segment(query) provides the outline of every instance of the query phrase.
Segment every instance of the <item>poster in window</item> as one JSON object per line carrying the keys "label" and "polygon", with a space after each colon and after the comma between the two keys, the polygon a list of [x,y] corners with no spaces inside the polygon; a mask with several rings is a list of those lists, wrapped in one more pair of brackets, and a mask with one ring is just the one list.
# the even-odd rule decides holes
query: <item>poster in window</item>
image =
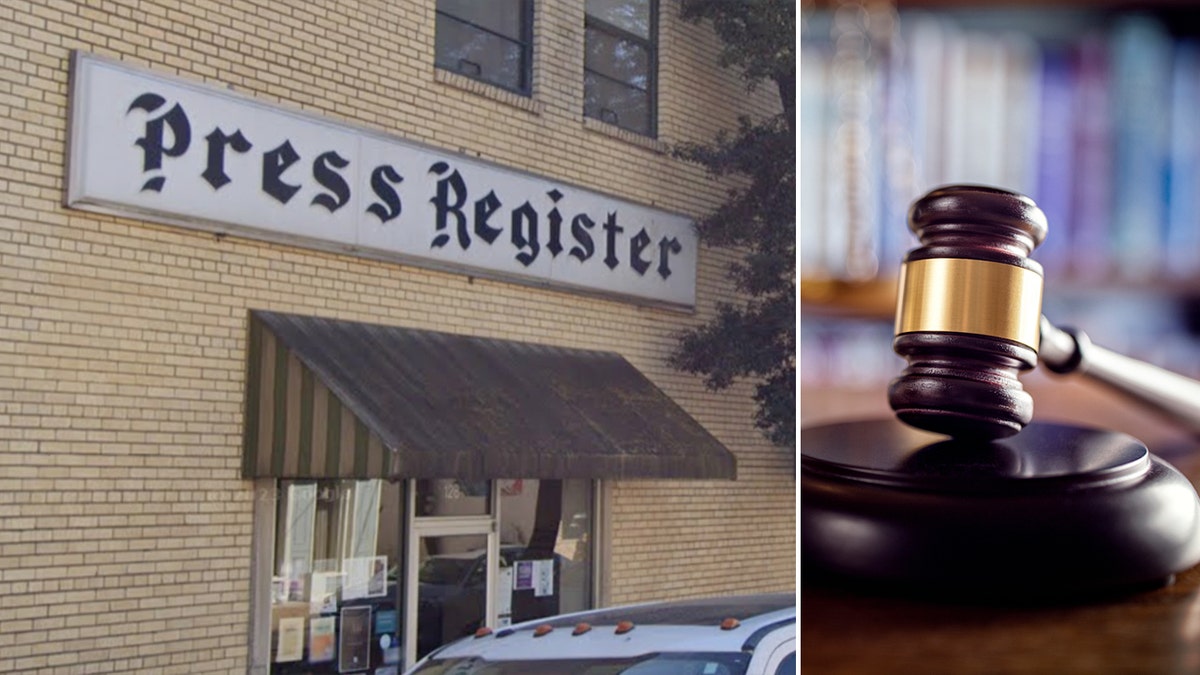
{"label": "poster in window", "polygon": [[272,578],[272,603],[279,603],[286,602],[288,598],[288,587],[287,578],[276,576]]}
{"label": "poster in window", "polygon": [[[375,638],[380,650],[383,664],[398,664],[401,656],[397,630],[398,626],[397,610],[392,609],[378,611],[375,616],[374,628]],[[381,671],[377,670],[376,675]]]}
{"label": "poster in window", "polygon": [[534,561],[528,560],[523,560],[514,562],[515,574],[515,578],[512,586],[513,590],[529,590],[533,589],[534,583]]}
{"label": "poster in window", "polygon": [[339,563],[339,559],[335,558],[321,558],[313,561],[312,570],[313,573],[335,573],[340,572]]}
{"label": "poster in window", "polygon": [[342,601],[353,600],[368,597],[380,597],[387,594],[387,556],[375,556],[373,557],[347,558],[344,562],[346,577],[342,592]]}
{"label": "poster in window", "polygon": [[345,575],[341,593],[343,602],[360,599],[366,597],[368,575],[365,558],[346,558],[341,565]]}
{"label": "poster in window", "polygon": [[340,631],[338,651],[338,673],[344,673],[361,671],[370,668],[371,626],[371,607],[367,606],[343,607],[340,616]]}
{"label": "poster in window", "polygon": [[496,594],[497,628],[512,625],[512,601],[514,577],[512,566],[500,568],[496,585]]}
{"label": "poster in window", "polygon": [[343,574],[335,572],[314,572],[311,577],[310,614],[316,615],[329,614],[336,614],[338,606],[338,595],[342,585]]}
{"label": "poster in window", "polygon": [[305,621],[304,617],[284,617],[279,619],[278,628],[278,638],[275,662],[286,662],[299,661],[303,656]]}
{"label": "poster in window", "polygon": [[387,589],[387,560],[386,556],[377,556],[372,558],[369,558],[370,562],[368,567],[370,575],[367,586],[367,597],[380,597],[386,595]]}
{"label": "poster in window", "polygon": [[553,595],[554,591],[554,568],[552,559],[534,561],[534,585],[535,597],[543,597]]}
{"label": "poster in window", "polygon": [[309,663],[320,663],[332,661],[335,653],[336,618],[332,616],[313,617],[310,624]]}

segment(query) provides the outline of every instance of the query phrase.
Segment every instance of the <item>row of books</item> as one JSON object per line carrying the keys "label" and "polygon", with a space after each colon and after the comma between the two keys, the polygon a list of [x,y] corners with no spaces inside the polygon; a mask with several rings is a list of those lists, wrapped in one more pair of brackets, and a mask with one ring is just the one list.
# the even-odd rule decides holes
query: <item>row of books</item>
{"label": "row of books", "polygon": [[907,229],[906,211],[913,200],[935,186],[951,183],[982,183],[1015,190],[1033,198],[1048,216],[1051,234],[1033,256],[1044,264],[1048,278],[1145,280],[1200,278],[1200,39],[1172,35],[1162,18],[1148,14],[1024,9],[1003,14],[904,11],[887,17],[817,13],[802,16],[800,94],[800,265],[806,277],[853,278],[892,274],[915,239]]}
{"label": "row of books", "polygon": [[799,367],[801,386],[805,388],[864,389],[879,387],[900,373],[905,361],[891,350],[892,333],[891,326],[877,321],[832,321],[821,318],[804,318],[800,324]]}

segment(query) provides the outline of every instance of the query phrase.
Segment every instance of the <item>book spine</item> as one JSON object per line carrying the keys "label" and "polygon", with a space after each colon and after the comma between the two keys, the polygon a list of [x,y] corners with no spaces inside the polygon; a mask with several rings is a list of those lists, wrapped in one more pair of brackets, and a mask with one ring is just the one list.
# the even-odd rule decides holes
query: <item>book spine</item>
{"label": "book spine", "polygon": [[[922,193],[948,183],[987,183],[1031,195],[1047,213],[1051,232],[1035,254],[1052,278],[1152,280],[1165,275],[1192,277],[1200,268],[1200,205],[1200,131],[1190,118],[1200,107],[1200,41],[1176,41],[1154,16],[1123,13],[1103,31],[1095,17],[1071,36],[1040,41],[1023,34],[965,28],[944,14],[908,10],[900,14],[899,30],[882,42],[838,41],[839,30],[865,38],[867,27],[827,21],[816,39],[806,33],[801,48],[800,266],[819,275],[846,278],[895,273],[897,261],[916,243],[906,227],[907,206]],[[840,42],[859,45],[855,54],[844,54]]]}
{"label": "book spine", "polygon": [[801,46],[799,101],[800,122],[799,153],[799,261],[801,274],[811,278],[820,278],[829,276],[828,254],[826,240],[830,224],[826,217],[826,206],[830,190],[827,161],[829,141],[834,130],[831,123],[832,97],[829,82],[830,59],[827,46],[817,42],[816,46]]}
{"label": "book spine", "polygon": [[878,211],[879,275],[892,278],[898,274],[901,261],[908,250],[914,247],[916,240],[907,227],[907,207],[916,191],[916,163],[914,145],[915,113],[916,101],[913,93],[912,54],[904,32],[897,30],[890,40],[885,58],[885,74],[881,79],[883,108],[881,112],[881,123],[876,141],[880,149],[877,206]]}
{"label": "book spine", "polygon": [[1036,201],[1047,217],[1049,229],[1045,242],[1036,250],[1034,257],[1042,263],[1048,279],[1062,277],[1069,266],[1070,240],[1075,225],[1072,197],[1075,179],[1075,152],[1073,135],[1065,132],[1074,124],[1077,84],[1068,49],[1047,49],[1040,60],[1041,69],[1040,88],[1040,116],[1036,136],[1036,185],[1030,196]]}
{"label": "book spine", "polygon": [[910,202],[920,194],[947,181],[944,163],[946,137],[945,93],[948,64],[946,45],[952,31],[942,19],[921,14],[912,14],[904,19],[905,42],[909,47],[905,73],[908,78],[911,104],[914,190],[907,198]]}
{"label": "book spine", "polygon": [[1039,132],[1042,125],[1042,49],[1033,39],[1022,35],[1007,35],[1001,42],[1003,53],[1003,100],[1007,104],[1000,106],[1003,144],[999,149],[1000,167],[1000,185],[1028,195],[1036,190],[1039,146]]}
{"label": "book spine", "polygon": [[1074,52],[1072,62],[1077,84],[1074,112],[1075,126],[1066,132],[1073,133],[1074,164],[1076,168],[1071,210],[1074,215],[1074,224],[1069,233],[1071,275],[1082,280],[1108,277],[1111,267],[1109,247],[1112,182],[1112,123],[1109,111],[1109,69],[1106,40],[1102,35],[1093,34],[1082,38]]}
{"label": "book spine", "polygon": [[1200,110],[1200,40],[1181,40],[1175,47],[1171,73],[1170,142],[1166,204],[1167,231],[1165,244],[1166,272],[1171,277],[1190,278],[1200,271],[1200,132],[1197,128],[1196,112]]}
{"label": "book spine", "polygon": [[1112,77],[1114,140],[1114,204],[1111,242],[1120,274],[1129,279],[1147,279],[1159,271],[1163,253],[1165,228],[1164,193],[1169,119],[1170,38],[1157,21],[1141,15],[1130,15],[1120,19],[1112,35]]}

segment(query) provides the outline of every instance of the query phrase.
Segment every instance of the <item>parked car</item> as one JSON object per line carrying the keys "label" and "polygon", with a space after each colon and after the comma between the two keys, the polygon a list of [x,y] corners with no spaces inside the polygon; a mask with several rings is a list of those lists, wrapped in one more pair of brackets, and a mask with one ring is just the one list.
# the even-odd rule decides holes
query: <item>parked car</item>
{"label": "parked car", "polygon": [[531,621],[496,630],[480,629],[475,635],[458,640],[432,652],[408,671],[409,675],[659,675],[793,675],[796,671],[796,606],[794,592],[658,602],[586,611]]}

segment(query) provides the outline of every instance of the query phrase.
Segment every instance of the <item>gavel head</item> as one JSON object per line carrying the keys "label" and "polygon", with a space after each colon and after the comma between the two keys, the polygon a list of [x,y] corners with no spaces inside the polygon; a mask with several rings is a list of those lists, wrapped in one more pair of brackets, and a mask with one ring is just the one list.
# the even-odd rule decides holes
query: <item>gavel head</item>
{"label": "gavel head", "polygon": [[899,419],[913,426],[957,437],[988,440],[1012,436],[1032,419],[1033,402],[1016,375],[1037,365],[1043,277],[1041,265],[1027,257],[1048,233],[1045,216],[1032,200],[1014,192],[982,186],[960,185],[938,188],[914,202],[909,212],[909,226],[922,245],[906,254],[901,272],[893,347],[909,364],[889,386],[889,402]]}

